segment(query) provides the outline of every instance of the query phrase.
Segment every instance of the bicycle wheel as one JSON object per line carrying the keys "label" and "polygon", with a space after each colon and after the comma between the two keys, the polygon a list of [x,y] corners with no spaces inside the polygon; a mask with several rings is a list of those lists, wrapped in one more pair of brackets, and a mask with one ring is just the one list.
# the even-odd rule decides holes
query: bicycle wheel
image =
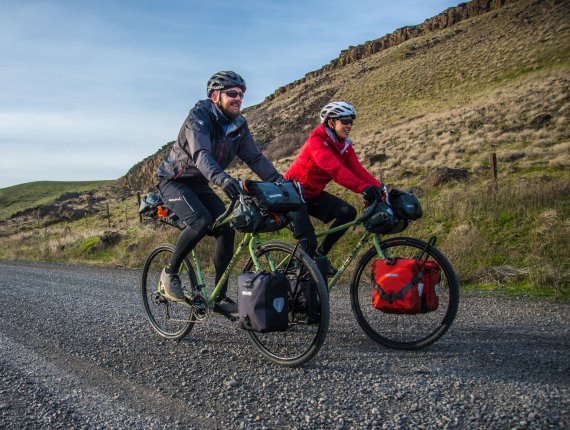
{"label": "bicycle wheel", "polygon": [[[324,342],[328,331],[330,310],[328,291],[325,283],[314,261],[302,250],[298,248],[290,265],[286,268],[288,260],[295,246],[285,242],[272,240],[266,242],[258,248],[256,254],[263,270],[270,272],[270,261],[274,262],[278,270],[283,271],[288,279],[290,284],[288,304],[289,308],[289,328],[282,332],[261,333],[250,331],[246,331],[254,347],[266,358],[275,363],[290,367],[299,366],[309,361],[318,353]],[[300,285],[312,285],[314,312],[310,311],[305,303],[301,304],[299,300]],[[255,270],[251,256],[245,265],[244,271]]]}
{"label": "bicycle wheel", "polygon": [[350,286],[350,294],[352,310],[360,326],[374,341],[391,348],[412,350],[426,347],[440,338],[448,330],[454,319],[458,308],[459,298],[459,288],[457,278],[451,265],[445,256],[433,246],[426,247],[427,243],[417,239],[406,237],[385,239],[381,244],[381,249],[391,257],[410,258],[418,257],[425,248],[429,260],[435,260],[441,268],[441,279],[439,295],[439,307],[434,311],[410,315],[386,313],[372,306],[372,293],[371,266],[374,260],[378,258],[375,248],[368,250],[359,261]]}
{"label": "bicycle wheel", "polygon": [[[152,251],[145,263],[142,275],[140,290],[145,312],[152,327],[157,334],[165,339],[178,340],[187,335],[194,326],[193,308],[186,304],[171,302],[159,292],[159,284],[161,272],[168,263],[175,246],[168,244],[158,246]],[[190,293],[197,284],[194,272],[189,260],[185,257],[179,273],[183,291]]]}

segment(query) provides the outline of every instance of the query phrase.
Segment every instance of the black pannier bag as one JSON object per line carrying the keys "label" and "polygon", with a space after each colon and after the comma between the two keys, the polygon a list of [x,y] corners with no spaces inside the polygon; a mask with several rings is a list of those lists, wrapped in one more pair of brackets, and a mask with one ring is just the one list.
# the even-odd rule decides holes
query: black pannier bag
{"label": "black pannier bag", "polygon": [[303,202],[302,198],[293,181],[285,181],[277,183],[273,182],[257,181],[246,180],[244,183],[246,191],[253,196],[255,202],[261,211],[284,213],[298,210],[301,206]]}
{"label": "black pannier bag", "polygon": [[309,325],[319,323],[320,321],[320,303],[315,283],[311,280],[290,280],[290,288],[291,306],[290,310],[291,316],[291,321],[296,323]]}
{"label": "black pannier bag", "polygon": [[[303,324],[315,324],[320,322],[320,302],[315,282],[311,280],[299,280],[295,279],[290,281],[290,293],[291,305],[290,312],[292,316],[291,321]],[[328,285],[328,258],[325,256],[316,256],[314,260],[326,285]]]}
{"label": "black pannier bag", "polygon": [[288,330],[288,297],[289,283],[285,275],[281,272],[270,272],[260,271],[258,272],[244,272],[238,276],[238,302],[239,326],[246,330],[264,333]]}

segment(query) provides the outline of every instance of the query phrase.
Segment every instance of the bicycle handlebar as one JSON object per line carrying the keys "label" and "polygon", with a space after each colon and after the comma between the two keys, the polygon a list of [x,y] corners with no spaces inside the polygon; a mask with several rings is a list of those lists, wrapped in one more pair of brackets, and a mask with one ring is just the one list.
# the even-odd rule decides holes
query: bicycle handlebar
{"label": "bicycle handlebar", "polygon": [[355,221],[356,224],[360,224],[369,218],[374,212],[374,211],[380,202],[378,199],[371,204],[367,207],[365,209],[362,213]]}
{"label": "bicycle handlebar", "polygon": [[230,204],[227,208],[225,212],[223,213],[215,220],[210,229],[211,230],[215,229],[222,221],[224,221],[233,210],[239,200],[239,197],[238,199],[232,200]]}
{"label": "bicycle handlebar", "polygon": [[[233,210],[241,197],[232,200],[226,211],[217,218],[212,225],[211,228],[212,229],[216,228],[222,221],[224,221]],[[380,201],[376,200],[365,209],[360,216],[354,222],[355,224],[359,224],[363,222],[371,216],[376,208]],[[388,192],[387,187],[384,185],[382,186],[386,200],[388,204]],[[243,190],[244,187],[243,181],[240,180],[239,183]]]}
{"label": "bicycle handlebar", "polygon": [[[369,205],[355,221],[356,224],[359,224],[367,220],[374,212],[374,211],[380,202],[380,200],[376,200]],[[388,187],[383,183],[380,187],[384,195],[385,202],[390,205]]]}

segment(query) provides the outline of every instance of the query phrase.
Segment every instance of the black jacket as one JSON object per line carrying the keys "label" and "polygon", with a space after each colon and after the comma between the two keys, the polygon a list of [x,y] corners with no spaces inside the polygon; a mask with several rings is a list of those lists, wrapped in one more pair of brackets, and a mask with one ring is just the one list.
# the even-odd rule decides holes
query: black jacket
{"label": "black jacket", "polygon": [[232,121],[227,121],[216,109],[212,101],[208,99],[199,101],[191,111],[180,129],[178,137],[171,150],[160,165],[157,171],[158,177],[173,179],[184,179],[189,181],[208,182],[221,186],[224,180],[230,176],[223,171],[237,156],[243,161],[263,180],[268,180],[277,175],[277,171],[270,161],[259,151],[250,132],[245,118],[241,115]]}

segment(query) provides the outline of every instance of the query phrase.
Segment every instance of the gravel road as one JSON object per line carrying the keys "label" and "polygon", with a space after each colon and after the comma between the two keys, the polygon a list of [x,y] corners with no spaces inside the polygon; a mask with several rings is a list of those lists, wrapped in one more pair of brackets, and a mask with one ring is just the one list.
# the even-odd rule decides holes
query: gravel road
{"label": "gravel road", "polygon": [[3,295],[0,310],[0,429],[42,428],[89,429],[227,428],[238,429],[466,428],[475,429],[570,428],[570,304],[554,304],[542,301],[514,300],[480,294],[463,294],[455,324],[443,338],[425,350],[413,352],[389,350],[369,340],[356,323],[349,306],[347,288],[339,287],[331,296],[331,324],[326,344],[314,361],[299,369],[281,368],[262,359],[249,343],[247,335],[221,316],[198,326],[181,342],[165,342],[152,333],[142,312],[137,289],[139,275],[138,271],[44,264],[0,262],[0,291]]}

